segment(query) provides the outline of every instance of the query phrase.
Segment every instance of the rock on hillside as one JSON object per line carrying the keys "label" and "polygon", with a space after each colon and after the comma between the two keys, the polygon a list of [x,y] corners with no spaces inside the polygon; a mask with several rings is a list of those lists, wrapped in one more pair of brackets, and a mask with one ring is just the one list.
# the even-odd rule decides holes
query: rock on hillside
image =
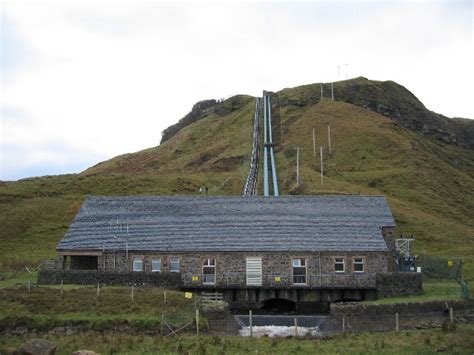
{"label": "rock on hillside", "polygon": [[178,132],[185,127],[212,114],[215,114],[219,116],[225,116],[243,107],[247,102],[244,95],[236,95],[224,101],[219,102],[213,99],[200,101],[195,104],[190,112],[175,124],[165,129],[162,133],[162,138],[160,144],[165,142],[174,136]]}
{"label": "rock on hillside", "polygon": [[[361,77],[334,83],[335,99],[372,110],[389,118],[397,124],[414,131],[420,132],[427,136],[436,138],[450,144],[454,144],[474,150],[474,120],[456,118],[452,119],[428,110],[419,99],[403,86],[391,81],[375,81]],[[285,89],[281,91],[282,105],[302,106],[319,102],[321,95],[321,83]],[[330,84],[326,83],[323,90],[324,98],[330,94]],[[298,93],[298,100],[294,99],[294,92]]]}
{"label": "rock on hillside", "polygon": [[[334,85],[335,99],[368,109],[388,117],[398,125],[448,143],[471,149],[474,149],[474,120],[462,118],[449,118],[443,115],[428,110],[419,99],[403,86],[391,81],[375,81],[360,77],[353,79],[336,82]],[[163,130],[161,143],[165,142],[174,136],[183,128],[212,114],[223,116],[241,108],[246,102],[246,96],[238,95],[221,102],[214,100],[206,100],[196,103],[190,112],[177,123]],[[276,94],[279,98],[281,107],[290,106],[302,107],[318,103],[321,99],[321,83],[284,89]],[[330,85],[326,83],[323,90],[325,98],[329,95]]]}
{"label": "rock on hillside", "polygon": [[[474,121],[470,120],[466,120],[463,127],[455,122],[455,120],[429,110],[408,90],[404,87],[392,81],[376,82],[363,78],[359,78],[349,85],[336,86],[336,94],[339,99],[358,106],[364,107],[388,117],[398,124],[412,130],[421,132],[426,135],[434,137],[447,143],[459,145],[467,148],[474,149]],[[470,129],[470,135],[465,128]]]}

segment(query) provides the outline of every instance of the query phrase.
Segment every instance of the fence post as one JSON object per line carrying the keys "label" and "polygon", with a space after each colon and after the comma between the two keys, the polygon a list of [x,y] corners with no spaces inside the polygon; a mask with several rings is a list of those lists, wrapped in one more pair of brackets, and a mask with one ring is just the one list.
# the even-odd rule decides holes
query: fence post
{"label": "fence post", "polygon": [[298,335],[298,330],[297,319],[295,316],[294,321],[295,333],[295,337],[299,336]]}
{"label": "fence post", "polygon": [[31,282],[32,281],[28,280],[28,293],[32,292],[31,291]]}
{"label": "fence post", "polygon": [[342,333],[345,333],[345,316],[343,316],[342,321]]}
{"label": "fence post", "polygon": [[162,312],[160,326],[160,332],[161,336],[163,335],[163,331],[164,319],[164,312]]}
{"label": "fence post", "polygon": [[133,303],[134,300],[134,287],[132,284],[131,289],[131,299]]}
{"label": "fence post", "polygon": [[63,296],[63,280],[61,280],[61,284],[60,295]]}
{"label": "fence post", "polygon": [[200,310],[196,309],[196,334],[199,335],[199,311]]}
{"label": "fence post", "polygon": [[449,310],[450,318],[450,322],[453,323],[454,323],[454,316],[453,307],[450,307]]}
{"label": "fence post", "polygon": [[398,333],[399,329],[399,313],[397,312],[396,311],[395,316],[396,330]]}
{"label": "fence post", "polygon": [[252,314],[252,310],[249,310],[249,333],[251,338],[253,335],[253,327]]}
{"label": "fence post", "polygon": [[97,297],[99,297],[100,291],[100,285],[98,281],[97,286]]}
{"label": "fence post", "polygon": [[166,289],[165,288],[163,295],[163,299],[165,305],[166,303],[166,297],[167,299],[166,294]]}

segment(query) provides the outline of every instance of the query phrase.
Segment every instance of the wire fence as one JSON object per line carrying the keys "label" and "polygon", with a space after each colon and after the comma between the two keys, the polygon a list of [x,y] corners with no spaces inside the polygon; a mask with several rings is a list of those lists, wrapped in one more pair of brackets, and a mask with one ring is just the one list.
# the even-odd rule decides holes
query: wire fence
{"label": "wire fence", "polygon": [[468,311],[454,310],[452,307],[442,312],[414,313],[410,314],[406,313],[397,313],[382,315],[359,315],[335,317],[331,319],[321,327],[321,331],[328,334],[335,333],[397,331],[418,329],[441,328],[449,330],[457,323],[472,323],[474,320],[474,314]]}
{"label": "wire fence", "polygon": [[462,258],[438,257],[423,255],[418,257],[416,261],[418,267],[421,267],[423,274],[431,278],[441,278],[458,282],[460,286],[461,297],[466,300],[470,300],[470,292],[468,282],[464,279],[463,260]]}
{"label": "wire fence", "polygon": [[[242,330],[240,334],[248,336],[261,336],[268,332],[275,334],[300,336],[312,335],[321,336],[343,333],[376,332],[389,331],[397,331],[418,329],[441,328],[447,331],[453,330],[457,324],[464,323],[472,323],[474,320],[474,314],[468,310],[456,310],[448,307],[445,311],[414,313],[375,314],[367,315],[360,314],[354,315],[304,316],[288,315],[284,316],[278,315],[253,315],[250,311],[248,315],[236,315],[235,318]],[[290,328],[286,330],[275,331],[274,327],[281,328]]]}
{"label": "wire fence", "polygon": [[[4,304],[14,301],[22,300],[22,302],[31,306],[38,302],[43,302],[46,296],[52,305],[59,305],[63,303],[72,308],[68,313],[96,312],[99,305],[103,302],[125,306],[135,305],[135,309],[142,313],[146,311],[148,323],[144,326],[139,313],[136,319],[138,328],[144,327],[153,334],[165,336],[171,336],[183,333],[206,331],[209,327],[206,320],[201,315],[204,304],[202,297],[196,293],[176,291],[147,286],[107,286],[103,284],[74,286],[61,284],[52,286],[41,286],[28,280],[24,282],[18,282],[14,288],[4,289]],[[115,321],[123,320],[125,324],[133,323],[134,319],[127,316],[122,319],[118,316]],[[109,305],[103,308],[110,309],[113,314],[117,316],[117,309]],[[77,306],[71,306],[71,299],[77,300]],[[117,331],[117,326],[111,323],[111,329]],[[182,308],[181,312],[176,311],[176,307]],[[100,309],[101,314],[105,314],[106,310]]]}
{"label": "wire fence", "polygon": [[416,262],[417,266],[421,267],[423,273],[428,276],[438,278],[444,278],[450,280],[457,281],[461,281],[463,272],[463,266],[462,259],[458,258],[450,258],[436,257],[423,255],[419,257]]}

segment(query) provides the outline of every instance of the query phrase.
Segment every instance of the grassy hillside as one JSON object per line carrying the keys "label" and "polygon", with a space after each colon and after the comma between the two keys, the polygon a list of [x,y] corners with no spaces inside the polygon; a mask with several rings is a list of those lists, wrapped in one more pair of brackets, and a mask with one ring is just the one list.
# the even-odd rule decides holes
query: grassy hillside
{"label": "grassy hillside", "polygon": [[[398,225],[398,233],[416,235],[415,252],[451,256],[464,256],[469,279],[474,276],[474,151],[440,141],[396,124],[390,118],[359,106],[339,101],[319,100],[319,85],[309,85],[301,87],[283,90],[273,97],[274,130],[280,186],[283,194],[352,193],[386,195]],[[186,126],[160,146],[135,153],[123,155],[97,165],[80,174],[38,178],[9,183],[0,187],[0,269],[36,264],[43,258],[53,256],[55,245],[63,235],[86,195],[97,194],[196,194],[200,186],[208,185],[210,195],[240,194],[247,174],[251,149],[252,125],[254,98],[244,97],[244,105],[236,111],[212,113]],[[312,137],[313,126],[317,131],[317,144],[325,147],[325,173],[324,186],[320,185],[319,156],[313,158]],[[301,147],[300,162],[302,186],[295,188],[296,145]],[[327,124],[331,125],[332,155],[327,154]]]}

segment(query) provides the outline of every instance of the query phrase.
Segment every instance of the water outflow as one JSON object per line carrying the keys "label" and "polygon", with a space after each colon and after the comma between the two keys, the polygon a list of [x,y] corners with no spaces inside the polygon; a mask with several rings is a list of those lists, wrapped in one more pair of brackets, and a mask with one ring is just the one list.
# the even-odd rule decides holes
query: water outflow
{"label": "water outflow", "polygon": [[266,336],[273,337],[304,336],[308,335],[315,336],[321,336],[320,327],[326,320],[328,316],[315,316],[317,315],[305,316],[263,315],[256,315],[252,316],[252,332],[250,332],[250,319],[248,315],[235,315],[234,317],[241,328],[239,332],[241,336],[250,336],[252,333],[254,337]]}
{"label": "water outflow", "polygon": [[272,133],[272,124],[271,101],[271,97],[264,91],[263,95],[264,115],[264,177],[263,182],[264,186],[264,196],[270,196],[269,168],[268,157],[270,157],[271,171],[273,190],[274,196],[279,196],[278,179],[277,174],[276,163],[273,144]]}

